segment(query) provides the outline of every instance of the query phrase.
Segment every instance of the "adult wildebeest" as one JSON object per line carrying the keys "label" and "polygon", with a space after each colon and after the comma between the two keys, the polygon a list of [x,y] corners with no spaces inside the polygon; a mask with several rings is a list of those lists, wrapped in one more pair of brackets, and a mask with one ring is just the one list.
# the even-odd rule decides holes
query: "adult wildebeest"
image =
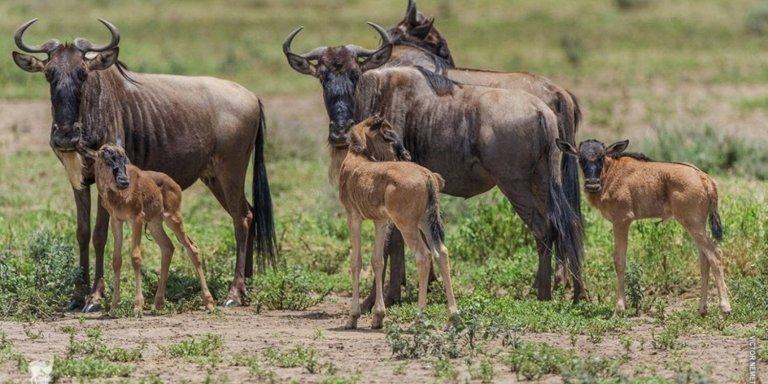
{"label": "adult wildebeest", "polygon": [[[434,71],[462,84],[480,85],[492,87],[523,90],[542,99],[558,116],[559,137],[573,144],[581,117],[581,112],[577,100],[573,94],[545,77],[527,72],[502,72],[464,68],[456,68],[451,52],[443,35],[434,25],[434,18],[427,17],[417,10],[415,0],[409,0],[404,18],[398,24],[385,31],[394,45],[393,53],[385,66],[417,65]],[[564,189],[569,203],[578,216],[581,224],[580,190],[578,186],[578,168],[574,159],[564,155],[561,165]],[[559,265],[556,283],[568,283],[561,259]],[[392,267],[396,268],[394,259]]]}
{"label": "adult wildebeest", "polygon": [[421,312],[425,309],[427,298],[427,287],[432,255],[438,260],[447,300],[449,317],[458,313],[452,288],[448,255],[444,242],[444,232],[439,210],[439,192],[445,182],[440,175],[410,161],[393,161],[399,158],[405,160],[410,158],[400,138],[388,122],[379,116],[367,118],[350,130],[348,150],[339,170],[339,198],[346,211],[352,247],[350,253],[353,289],[350,314],[345,328],[356,328],[361,311],[359,300],[359,279],[361,264],[361,223],[365,218],[375,222],[375,245],[372,263],[375,274],[375,304],[373,308],[372,329],[382,328],[385,314],[385,305],[382,292],[383,271],[384,267],[383,252],[389,226],[393,224],[400,230],[406,242],[415,255],[418,267],[419,283],[418,305]]}
{"label": "adult wildebeest", "polygon": [[[24,31],[38,19],[32,19],[18,28],[14,36],[18,49],[30,53],[46,53],[46,60],[13,51],[13,59],[18,66],[27,72],[43,72],[50,85],[53,119],[49,144],[63,164],[73,187],[77,211],[77,240],[79,244],[82,277],[76,288],[71,309],[85,303],[85,311],[98,310],[104,293],[103,257],[107,233],[108,213],[99,203],[93,234],[96,262],[93,287],[87,301],[83,302],[89,279],[90,186],[94,181],[93,160],[83,159],[78,150],[82,148],[98,149],[102,144],[122,138],[130,161],[141,168],[166,173],[184,189],[199,179],[203,181],[232,218],[237,246],[237,258],[233,281],[227,303],[241,303],[245,295],[244,277],[249,276],[252,269],[252,245],[256,241],[259,269],[275,258],[275,238],[270,195],[263,155],[265,128],[262,103],[254,94],[236,83],[208,77],[191,77],[130,72],[118,60],[120,34],[116,27],[104,20],[99,19],[111,32],[111,42],[100,47],[83,38],[76,38],[72,44],[51,40],[39,46],[32,46],[23,42]],[[253,148],[253,208],[247,202],[244,192],[245,177]]]}
{"label": "adult wildebeest", "polygon": [[[289,35],[282,45],[289,63],[294,70],[318,78],[323,86],[323,96],[330,121],[328,141],[331,146],[345,146],[349,130],[355,122],[374,115],[383,115],[400,134],[414,161],[442,175],[446,181],[444,192],[455,196],[470,197],[498,186],[534,235],[539,255],[536,290],[540,299],[551,298],[551,247],[554,240],[559,255],[566,255],[574,280],[574,302],[581,298],[581,229],[577,216],[568,205],[560,184],[559,153],[555,147],[557,119],[553,112],[538,98],[522,91],[473,86],[460,86],[448,79],[428,70],[412,67],[394,67],[374,70],[388,61],[393,45],[386,42],[376,50],[367,50],[357,46],[319,47],[301,55],[291,52],[291,42],[302,29],[298,28]],[[331,171],[338,168],[332,164]]]}
{"label": "adult wildebeest", "polygon": [[718,201],[717,184],[712,178],[691,164],[683,163],[655,162],[641,154],[623,152],[629,144],[628,140],[617,142],[607,147],[601,142],[591,139],[580,142],[578,149],[569,143],[558,140],[557,145],[565,153],[578,159],[584,175],[584,187],[589,203],[600,211],[603,217],[613,224],[614,242],[614,259],[618,282],[616,311],[620,313],[625,310],[624,277],[629,226],[635,220],[650,218],[675,218],[692,237],[699,251],[701,278],[701,295],[699,311],[704,316],[707,312],[707,300],[709,268],[712,267],[720,300],[720,316],[727,316],[731,311],[721,263],[721,253],[706,232],[706,224],[709,219],[713,237],[718,240],[722,240],[722,226],[718,211]]}
{"label": "adult wildebeest", "polygon": [[208,289],[198,248],[185,232],[181,209],[182,191],[180,186],[164,173],[142,170],[131,164],[124,150],[119,144],[104,144],[97,152],[85,149],[86,155],[95,160],[94,169],[95,182],[102,203],[109,213],[113,236],[113,274],[111,311],[116,311],[119,305],[120,295],[120,275],[122,260],[123,223],[128,222],[132,229],[131,259],[135,277],[134,313],[138,316],[143,314],[144,299],[141,287],[141,267],[142,261],[140,243],[145,225],[161,250],[161,266],[156,294],[154,301],[154,310],[160,310],[164,307],[166,285],[174,249],[172,242],[163,229],[163,222],[169,226],[180,243],[184,246],[196,272],[200,284],[203,303],[209,311],[214,309],[214,301]]}

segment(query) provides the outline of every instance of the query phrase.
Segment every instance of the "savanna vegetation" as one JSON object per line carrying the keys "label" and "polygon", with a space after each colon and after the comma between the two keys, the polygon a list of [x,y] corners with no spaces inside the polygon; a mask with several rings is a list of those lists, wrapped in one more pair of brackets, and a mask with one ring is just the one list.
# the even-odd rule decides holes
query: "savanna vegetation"
{"label": "savanna vegetation", "polygon": [[[697,315],[699,271],[695,246],[676,222],[636,222],[631,229],[627,274],[627,315],[614,316],[616,277],[613,268],[611,226],[584,202],[587,302],[572,306],[567,293],[560,290],[552,302],[536,302],[533,281],[537,259],[532,238],[498,191],[468,200],[443,196],[441,200],[460,316],[448,324],[441,286],[433,287],[426,314],[416,312],[415,265],[408,257],[409,282],[403,304],[389,308],[383,332],[375,335],[386,340],[387,369],[405,381],[412,366],[426,367],[432,380],[443,382],[493,382],[503,377],[521,380],[551,378],[568,382],[699,382],[732,381],[745,378],[747,337],[758,339],[758,363],[768,365],[768,161],[766,119],[768,112],[768,2],[753,0],[715,1],[607,0],[577,1],[540,0],[502,1],[419,0],[419,9],[436,17],[459,66],[538,72],[554,79],[578,95],[586,117],[578,138],[596,137],[608,142],[629,137],[631,149],[658,159],[695,163],[719,181],[725,237],[721,244],[733,312],[727,320],[718,318],[713,293],[708,317]],[[289,69],[279,46],[284,36],[300,24],[307,29],[293,45],[296,52],[318,46],[350,43],[373,47],[378,42],[365,20],[388,26],[401,19],[406,1],[341,0],[125,1],[103,0],[11,0],[0,3],[0,51],[8,54],[0,67],[0,98],[7,100],[47,99],[49,90],[42,76],[24,73],[11,62],[12,32],[28,18],[41,18],[24,36],[35,44],[54,37],[65,41],[81,35],[99,42],[109,37],[97,17],[111,20],[121,31],[120,57],[132,70],[223,77],[241,83],[265,99],[268,129],[268,167],[283,265],[250,281],[249,315],[279,310],[306,311],[342,296],[332,311],[343,319],[350,289],[347,228],[343,211],[327,178],[326,123],[318,83]],[[8,324],[37,324],[66,317],[80,319],[68,328],[51,327],[70,340],[54,357],[53,379],[96,380],[107,377],[152,383],[175,380],[138,370],[150,348],[143,345],[115,345],[101,333],[102,324],[60,312],[77,274],[74,206],[67,180],[52,152],[20,148],[0,155],[0,317]],[[307,381],[332,383],[368,382],[374,379],[364,371],[347,371],[315,343],[324,340],[326,331],[316,328],[307,345],[299,339],[281,349],[274,347],[246,356],[227,348],[227,341],[214,332],[161,342],[153,351],[171,364],[187,364],[199,373],[197,381],[227,382],[229,369],[244,369],[250,381],[284,382],[286,369],[300,370]],[[184,192],[184,214],[187,230],[202,250],[209,287],[215,299],[225,298],[234,264],[234,243],[230,219],[201,184]],[[203,308],[194,271],[177,245],[162,317],[181,316]],[[26,380],[29,362],[23,344],[41,341],[33,326],[24,326],[24,335],[7,333],[0,322],[0,379]],[[713,366],[697,350],[726,341],[739,344],[741,366]],[[153,298],[160,259],[157,246],[145,238],[144,295]],[[120,319],[132,317],[132,274],[124,274],[122,307],[114,309]],[[372,226],[364,226],[364,257],[371,254]],[[223,322],[232,315],[224,308],[209,316]],[[40,142],[48,141],[48,127],[39,127]]]}

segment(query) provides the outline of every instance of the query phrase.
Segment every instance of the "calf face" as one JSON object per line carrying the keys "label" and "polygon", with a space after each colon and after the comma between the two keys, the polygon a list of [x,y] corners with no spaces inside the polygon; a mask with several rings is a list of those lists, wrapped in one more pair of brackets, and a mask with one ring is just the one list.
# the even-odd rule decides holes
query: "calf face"
{"label": "calf face", "polygon": [[104,162],[112,171],[116,186],[120,189],[127,189],[130,185],[130,179],[126,170],[126,166],[129,162],[128,158],[125,152],[121,147],[107,144],[101,147],[99,151],[98,156],[102,158]]}
{"label": "calf face", "polygon": [[614,143],[607,147],[602,142],[592,139],[583,140],[579,145],[578,150],[569,143],[560,139],[556,139],[556,143],[558,147],[563,153],[577,157],[585,178],[584,187],[585,191],[592,193],[597,193],[602,189],[601,180],[601,176],[606,156],[617,155],[625,150],[629,144],[628,140],[621,141]]}
{"label": "calf face", "polygon": [[405,148],[400,137],[388,121],[378,115],[367,119],[354,128],[349,138],[349,150],[355,153],[362,154],[374,161],[410,161],[411,157],[409,152]]}

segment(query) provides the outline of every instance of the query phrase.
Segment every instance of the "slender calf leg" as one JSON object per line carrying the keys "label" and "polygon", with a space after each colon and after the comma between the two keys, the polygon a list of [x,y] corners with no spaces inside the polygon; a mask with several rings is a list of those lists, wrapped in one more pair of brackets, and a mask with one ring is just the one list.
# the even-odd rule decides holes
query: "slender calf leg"
{"label": "slender calf leg", "polygon": [[132,227],[132,247],[131,258],[135,276],[135,287],[134,310],[134,314],[140,317],[143,313],[144,300],[141,281],[141,254],[140,245],[142,233],[143,220],[140,218],[136,218]]}
{"label": "slender calf leg", "polygon": [[113,234],[113,248],[112,267],[113,271],[112,288],[111,314],[116,315],[120,299],[120,280],[122,261],[121,253],[122,249],[123,234],[122,229],[122,222],[114,218],[110,218]]}
{"label": "slender calf leg", "polygon": [[184,246],[191,261],[196,271],[200,283],[203,302],[208,311],[213,311],[215,306],[213,298],[208,287],[202,266],[202,262],[198,248],[184,230],[183,222],[179,213],[174,213],[167,218],[166,222],[172,230],[180,243]]}
{"label": "slender calf leg", "polygon": [[352,278],[352,297],[349,318],[344,328],[351,329],[357,328],[357,322],[361,314],[359,294],[359,283],[362,260],[361,253],[361,219],[357,217],[348,216],[348,224],[352,246],[350,253],[350,267]]}
{"label": "slender calf leg", "polygon": [[455,316],[458,312],[452,287],[452,283],[450,269],[450,264],[447,249],[443,244],[439,244],[438,247],[440,273],[443,281],[447,302],[449,317]]}
{"label": "slender calf leg", "polygon": [[[724,280],[724,276],[721,261],[721,255],[714,242],[706,234],[706,229],[702,226],[701,230],[689,231],[700,251],[706,255],[708,263],[711,268],[718,291],[720,312],[721,318],[730,315],[731,309],[729,302],[727,288]],[[705,278],[702,275],[702,281]],[[702,268],[702,273],[704,272]]]}
{"label": "slender calf leg", "polygon": [[174,247],[170,239],[166,234],[163,228],[162,220],[158,218],[152,221],[148,225],[148,227],[152,236],[158,245],[161,251],[161,266],[158,285],[154,300],[154,310],[160,310],[163,308],[166,289],[170,266],[174,250]]}
{"label": "slender calf leg", "polygon": [[415,253],[418,272],[419,283],[418,304],[420,311],[423,312],[426,306],[427,300],[427,292],[430,268],[431,268],[431,253],[422,239],[421,234],[418,228],[403,228],[401,225],[400,229],[406,244]]}
{"label": "slender calf leg", "polygon": [[373,256],[371,261],[374,272],[375,301],[373,309],[372,325],[372,329],[379,329],[383,327],[383,320],[385,316],[385,306],[383,294],[383,282],[384,263],[383,256],[386,239],[388,222],[375,222],[375,242]]}
{"label": "slender calf leg", "polygon": [[706,255],[703,251],[699,250],[699,255],[701,278],[701,294],[700,299],[699,312],[701,316],[705,316],[708,312],[707,305],[708,288],[709,270],[710,268],[708,259]]}
{"label": "slender calf leg", "polygon": [[624,283],[627,247],[629,226],[630,222],[623,222],[619,223],[614,223],[613,227],[614,237],[614,261],[617,278],[617,301],[615,309],[617,313],[623,313],[625,310],[625,287]]}

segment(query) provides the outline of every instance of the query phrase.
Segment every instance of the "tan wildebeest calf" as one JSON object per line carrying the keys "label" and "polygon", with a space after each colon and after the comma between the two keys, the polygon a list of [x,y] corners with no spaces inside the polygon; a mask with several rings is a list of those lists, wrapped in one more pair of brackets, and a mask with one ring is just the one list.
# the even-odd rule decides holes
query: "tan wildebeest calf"
{"label": "tan wildebeest calf", "polygon": [[352,245],[351,254],[351,267],[353,286],[351,309],[346,328],[355,328],[361,312],[359,298],[359,278],[361,267],[361,224],[363,219],[375,220],[375,243],[372,264],[375,275],[375,302],[373,310],[372,328],[382,328],[385,314],[385,307],[382,290],[382,278],[384,265],[383,254],[388,224],[393,224],[400,230],[407,245],[416,255],[419,279],[418,306],[423,311],[426,305],[427,284],[432,254],[437,258],[446,293],[449,315],[453,316],[458,313],[452,289],[448,254],[444,242],[444,233],[439,211],[438,196],[444,182],[438,174],[409,161],[377,161],[378,158],[410,158],[399,137],[390,124],[380,117],[371,117],[351,128],[348,152],[341,166],[339,177],[340,199],[346,211]]}
{"label": "tan wildebeest calf", "polygon": [[716,182],[708,175],[694,166],[686,163],[655,162],[640,153],[623,153],[628,145],[628,140],[617,142],[607,147],[597,140],[585,140],[580,143],[578,150],[568,143],[558,139],[556,144],[564,153],[578,157],[585,179],[584,187],[589,203],[600,211],[603,216],[613,224],[614,240],[614,260],[618,281],[616,312],[622,313],[625,308],[624,278],[628,233],[631,222],[638,219],[653,218],[667,219],[674,217],[692,237],[699,251],[701,278],[701,295],[699,311],[704,316],[707,312],[708,275],[711,266],[717,287],[721,317],[729,315],[731,310],[721,262],[721,253],[706,231],[706,223],[709,219],[713,238],[722,240],[722,226],[718,211],[718,195]]}
{"label": "tan wildebeest calf", "polygon": [[102,203],[109,213],[113,235],[113,282],[112,311],[118,307],[120,298],[120,273],[122,262],[122,222],[130,222],[132,231],[132,246],[131,257],[135,275],[135,288],[134,311],[138,316],[142,313],[144,302],[141,286],[141,257],[140,242],[145,223],[160,248],[162,256],[160,276],[154,303],[155,309],[160,309],[164,306],[165,290],[174,247],[163,228],[163,221],[168,225],[185,248],[194,266],[201,286],[203,301],[208,310],[214,310],[214,301],[208,289],[202,266],[198,248],[185,232],[181,213],[182,191],[179,185],[164,173],[142,170],[130,164],[123,148],[117,145],[105,144],[97,151],[89,151],[88,156],[95,158],[95,176],[97,187]]}

